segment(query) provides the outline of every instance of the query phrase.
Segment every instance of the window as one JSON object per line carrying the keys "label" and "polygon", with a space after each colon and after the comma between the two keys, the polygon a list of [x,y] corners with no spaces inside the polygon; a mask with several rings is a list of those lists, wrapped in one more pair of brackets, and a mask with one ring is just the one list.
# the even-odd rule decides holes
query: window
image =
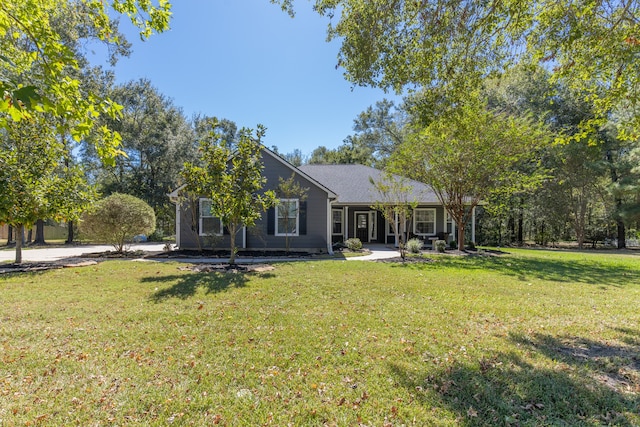
{"label": "window", "polygon": [[342,235],[343,233],[343,210],[341,209],[333,209],[332,212],[332,233],[335,235]]}
{"label": "window", "polygon": [[414,213],[414,234],[419,235],[431,235],[435,234],[435,209],[416,209]]}
{"label": "window", "polygon": [[200,198],[199,201],[199,234],[202,236],[218,235],[218,236],[223,234],[223,225],[220,218],[216,217],[211,214],[211,199]]}
{"label": "window", "polygon": [[280,199],[276,209],[277,213],[275,235],[285,236],[286,235],[298,235],[299,217],[299,199]]}

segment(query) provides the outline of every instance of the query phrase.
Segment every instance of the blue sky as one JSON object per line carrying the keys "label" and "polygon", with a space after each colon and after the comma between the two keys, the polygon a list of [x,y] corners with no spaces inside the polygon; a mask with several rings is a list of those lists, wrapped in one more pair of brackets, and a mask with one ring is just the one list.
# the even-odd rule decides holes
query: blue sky
{"label": "blue sky", "polygon": [[268,128],[264,143],[268,146],[276,145],[281,152],[288,153],[297,148],[306,154],[321,145],[331,148],[339,146],[345,137],[353,133],[353,121],[359,113],[383,98],[399,99],[378,89],[355,87],[344,79],[342,69],[336,69],[339,41],[326,43],[326,30],[329,20],[314,13],[309,2],[301,1],[296,2],[296,17],[292,19],[268,0],[179,0],[174,3],[171,30],[141,43],[137,34],[123,26],[128,38],[133,44],[133,54],[128,58],[121,58],[114,70],[119,83],[146,77],[190,117],[196,113],[234,120],[238,126],[254,128],[259,122]]}

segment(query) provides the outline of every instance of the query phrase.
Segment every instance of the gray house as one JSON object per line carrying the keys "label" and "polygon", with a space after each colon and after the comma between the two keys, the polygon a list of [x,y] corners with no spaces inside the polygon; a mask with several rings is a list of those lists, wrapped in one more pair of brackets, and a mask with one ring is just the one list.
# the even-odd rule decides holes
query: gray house
{"label": "gray house", "polygon": [[[381,213],[370,207],[376,202],[377,195],[370,180],[379,181],[383,179],[383,171],[361,165],[306,165],[295,167],[264,146],[262,151],[263,173],[267,180],[265,190],[276,190],[280,178],[287,179],[292,177],[307,190],[305,199],[280,199],[280,204],[266,212],[254,227],[241,229],[236,238],[239,251],[284,250],[288,241],[290,250],[317,253],[331,253],[334,244],[356,236],[364,243],[396,244],[391,222],[385,220]],[[219,220],[211,215],[209,199],[203,198],[190,202],[181,200],[179,188],[169,195],[176,205],[176,245],[182,249],[228,249],[230,237]],[[405,180],[411,189],[408,199],[417,203],[410,222],[405,225],[408,236],[423,239],[428,246],[436,238],[452,239],[455,235],[455,226],[431,189],[423,183],[411,180]],[[475,219],[471,225],[471,240],[475,239]]]}

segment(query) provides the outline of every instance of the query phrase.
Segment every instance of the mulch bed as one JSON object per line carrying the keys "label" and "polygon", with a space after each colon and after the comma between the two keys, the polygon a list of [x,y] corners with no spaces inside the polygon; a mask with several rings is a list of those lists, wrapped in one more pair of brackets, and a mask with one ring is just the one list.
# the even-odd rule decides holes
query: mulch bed
{"label": "mulch bed", "polygon": [[177,269],[181,271],[192,271],[200,273],[205,272],[236,273],[241,273],[264,272],[275,270],[275,267],[267,264],[196,264],[198,265],[182,266]]}
{"label": "mulch bed", "polygon": [[76,258],[71,258],[71,259],[49,262],[27,262],[20,264],[0,264],[0,274],[21,273],[28,273],[45,271],[55,269],[80,267],[94,265],[98,263],[93,260],[87,260]]}
{"label": "mulch bed", "polygon": [[[205,258],[209,259],[224,258],[229,258],[230,254],[229,250],[205,250],[201,251],[193,250],[174,250],[167,252],[159,252],[147,254],[144,258]],[[239,251],[236,256],[239,258],[309,258],[314,256],[314,254],[306,252],[267,251],[254,250],[252,251]]]}

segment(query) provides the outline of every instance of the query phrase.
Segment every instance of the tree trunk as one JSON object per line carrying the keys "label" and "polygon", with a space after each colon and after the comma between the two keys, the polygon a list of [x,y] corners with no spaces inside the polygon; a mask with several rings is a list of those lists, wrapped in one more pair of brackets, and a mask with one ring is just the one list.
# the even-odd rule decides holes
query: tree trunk
{"label": "tree trunk", "polygon": [[465,235],[465,224],[463,223],[457,223],[458,230],[458,250],[460,251],[464,251],[465,249],[464,243]]}
{"label": "tree trunk", "polygon": [[509,244],[513,244],[516,239],[515,224],[514,216],[513,215],[509,215],[508,222],[507,228],[508,227]]}
{"label": "tree trunk", "polygon": [[517,237],[517,243],[519,246],[523,246],[524,242],[523,233],[523,222],[524,222],[522,209],[520,209],[518,216]]}
{"label": "tree trunk", "polygon": [[34,243],[38,245],[44,245],[46,244],[44,234],[44,221],[40,219],[36,221],[36,231]]}
{"label": "tree trunk", "polygon": [[[31,243],[32,239],[33,229],[33,227],[30,227],[27,233],[26,243],[28,244]],[[23,243],[25,243],[24,240]]]}
{"label": "tree trunk", "polygon": [[24,226],[22,225],[17,226],[16,234],[15,263],[17,264],[21,264],[22,262],[22,249],[24,233]]}
{"label": "tree trunk", "polygon": [[230,255],[229,264],[235,264],[236,254],[236,248],[235,239],[237,230],[235,225],[230,225],[228,226],[230,238]]}
{"label": "tree trunk", "polygon": [[13,233],[14,229],[13,226],[9,225],[8,228],[8,232],[7,245],[10,245],[13,241]]}
{"label": "tree trunk", "polygon": [[622,249],[626,248],[626,244],[625,225],[622,219],[618,218],[616,221],[617,225],[617,247],[618,249]]}
{"label": "tree trunk", "polygon": [[68,228],[68,236],[66,242],[65,240],[65,244],[72,244],[74,240],[74,223],[73,221],[69,221],[67,222]]}

